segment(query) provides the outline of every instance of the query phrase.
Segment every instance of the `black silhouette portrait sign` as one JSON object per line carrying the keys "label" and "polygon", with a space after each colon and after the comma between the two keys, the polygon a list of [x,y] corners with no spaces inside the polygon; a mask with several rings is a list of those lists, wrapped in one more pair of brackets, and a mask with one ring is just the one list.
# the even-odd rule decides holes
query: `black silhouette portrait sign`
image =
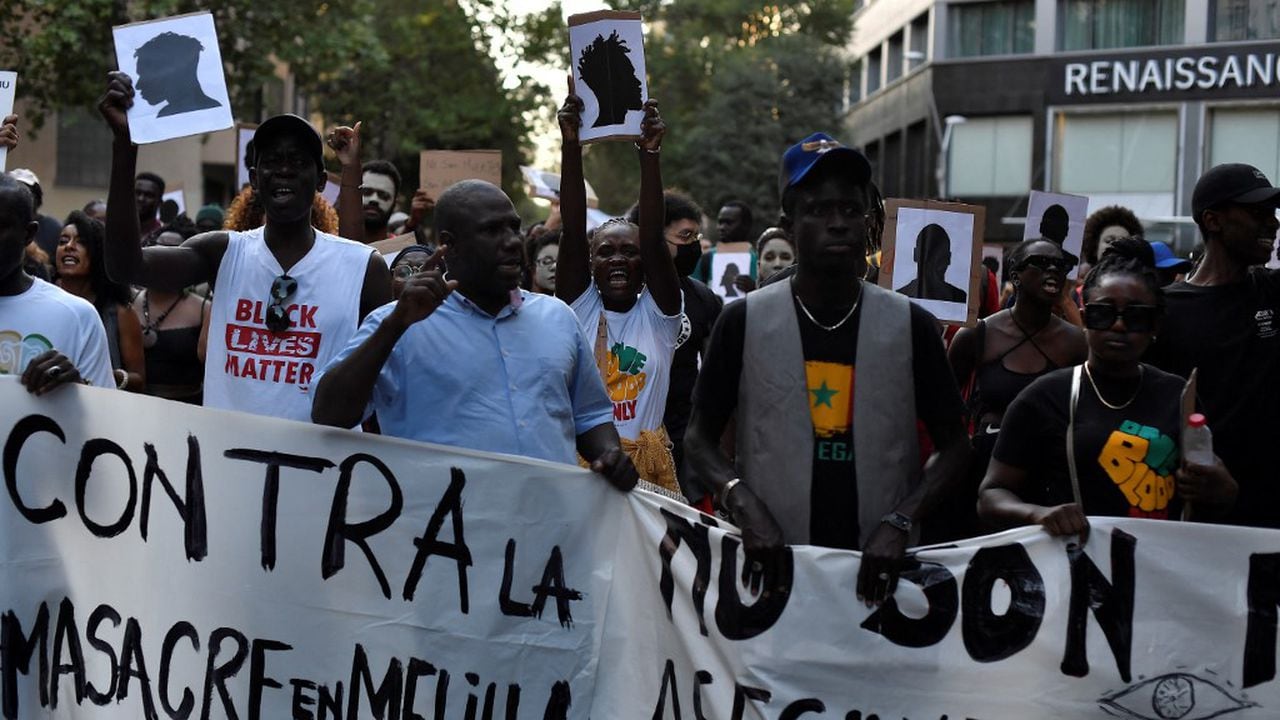
{"label": "black silhouette portrait sign", "polygon": [[579,135],[582,143],[606,139],[638,138],[641,134],[640,125],[643,115],[643,104],[648,97],[647,90],[641,16],[635,12],[601,11],[569,17],[571,64],[577,93],[584,101],[583,124]]}
{"label": "black silhouette portrait sign", "polygon": [[[1033,191],[1029,194],[1024,240],[1045,239],[1061,246],[1075,257],[1081,257],[1084,225],[1088,214],[1089,199],[1085,196]],[[1069,277],[1075,278],[1079,267],[1071,269]]]}
{"label": "black silhouette portrait sign", "polygon": [[976,322],[980,283],[984,269],[982,265],[982,229],[986,214],[982,207],[963,204],[904,200],[886,201],[886,224],[882,247],[882,261],[879,284],[907,296],[944,322],[969,325]]}
{"label": "black silhouette portrait sign", "polygon": [[134,103],[128,113],[131,136],[136,143],[147,143],[229,128],[232,124],[232,116],[213,17],[207,12],[179,16],[117,27],[113,29],[118,67],[133,79],[135,92]]}
{"label": "black silhouette portrait sign", "polygon": [[751,249],[749,243],[720,243],[711,257],[711,271],[712,281],[707,285],[727,303],[743,299],[746,295],[737,286],[737,277],[751,273],[752,266]]}

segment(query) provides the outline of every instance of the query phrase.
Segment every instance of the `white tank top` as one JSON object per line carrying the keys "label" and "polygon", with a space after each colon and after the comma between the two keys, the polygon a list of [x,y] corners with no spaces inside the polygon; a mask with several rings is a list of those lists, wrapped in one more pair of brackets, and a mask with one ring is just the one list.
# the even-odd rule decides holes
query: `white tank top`
{"label": "white tank top", "polygon": [[287,272],[297,283],[297,291],[283,303],[292,324],[283,334],[268,331],[265,322],[273,280],[285,273],[264,242],[264,227],[246,232],[229,232],[228,245],[218,272],[211,312],[205,368],[204,406],[310,422],[313,379],[322,367],[345,346],[358,327],[361,291],[372,247],[317,231],[313,248]]}

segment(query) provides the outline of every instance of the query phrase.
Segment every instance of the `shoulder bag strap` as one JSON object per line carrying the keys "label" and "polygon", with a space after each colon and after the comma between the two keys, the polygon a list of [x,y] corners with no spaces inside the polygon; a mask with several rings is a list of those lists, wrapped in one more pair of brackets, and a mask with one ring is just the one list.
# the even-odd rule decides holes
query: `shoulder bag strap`
{"label": "shoulder bag strap", "polygon": [[1066,451],[1074,502],[1083,510],[1083,506],[1077,471],[1074,437],[1074,426],[1080,390],[1083,365],[1073,367],[1069,411],[1069,420],[1066,433]]}

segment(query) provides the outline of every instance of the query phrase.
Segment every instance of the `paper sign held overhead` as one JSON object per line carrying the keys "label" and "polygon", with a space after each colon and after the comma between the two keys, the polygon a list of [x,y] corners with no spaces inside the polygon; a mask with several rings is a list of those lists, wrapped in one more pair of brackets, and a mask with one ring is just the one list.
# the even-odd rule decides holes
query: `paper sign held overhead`
{"label": "paper sign held overhead", "polygon": [[[13,71],[0,71],[0,120],[13,113],[16,91],[17,74]],[[7,153],[8,149],[0,145],[0,172],[6,171]]]}
{"label": "paper sign held overhead", "polygon": [[213,16],[205,12],[148,21],[115,27],[113,31],[118,68],[133,79],[135,92],[133,105],[128,111],[128,122],[133,143],[144,144],[229,128],[233,125],[232,115]]}
{"label": "paper sign held overhead", "polygon": [[570,62],[576,93],[583,101],[582,125],[579,134],[580,142],[585,143],[608,139],[640,139],[644,103],[648,98],[641,15],[634,12],[601,11],[570,16],[568,20],[570,39]]}
{"label": "paper sign held overhead", "polygon": [[432,199],[437,199],[450,186],[463,180],[479,179],[501,187],[502,154],[500,150],[423,150],[420,155],[420,176],[419,187],[426,189]]}
{"label": "paper sign held overhead", "polygon": [[[541,170],[528,166],[521,166],[521,172],[528,186],[529,193],[532,197],[541,198],[558,202],[560,198],[560,190],[561,176],[557,173]],[[598,208],[599,204],[598,196],[588,181],[584,180],[588,208]]]}
{"label": "paper sign held overhead", "polygon": [[[1088,213],[1089,198],[1083,196],[1032,191],[1029,197],[1026,223],[1023,237],[1024,241],[1029,240],[1045,239],[1057,244],[1077,259],[1081,260],[1084,226]],[[1079,263],[1068,274],[1068,278],[1075,279],[1079,271]]]}
{"label": "paper sign held overhead", "polygon": [[236,154],[235,163],[237,175],[236,192],[249,183],[249,165],[247,157],[248,146],[253,138],[257,125],[253,124],[237,123],[236,128]]}
{"label": "paper sign held overhead", "polygon": [[907,296],[942,322],[971,326],[976,323],[985,268],[981,264],[985,207],[953,203],[891,199],[886,201],[886,221],[882,247],[882,262],[878,285]]}

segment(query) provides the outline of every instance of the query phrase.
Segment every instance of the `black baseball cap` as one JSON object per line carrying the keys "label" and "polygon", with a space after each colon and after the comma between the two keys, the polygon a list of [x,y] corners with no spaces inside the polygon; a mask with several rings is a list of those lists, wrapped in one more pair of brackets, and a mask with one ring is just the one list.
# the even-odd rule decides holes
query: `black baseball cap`
{"label": "black baseball cap", "polygon": [[320,135],[306,119],[294,114],[280,114],[269,118],[257,127],[246,149],[246,162],[249,167],[256,165],[256,147],[269,143],[272,139],[282,136],[293,136],[299,139],[312,157],[320,173],[324,174],[323,155],[323,145]]}
{"label": "black baseball cap", "polygon": [[1280,189],[1273,186],[1264,173],[1251,165],[1239,163],[1219,164],[1206,172],[1199,178],[1193,191],[1192,202],[1193,220],[1198,222],[1203,211],[1216,207],[1227,202],[1243,204],[1274,203],[1280,202]]}
{"label": "black baseball cap", "polygon": [[829,135],[820,132],[813,134],[787,149],[782,157],[779,181],[779,195],[784,195],[786,190],[801,182],[819,162],[842,164],[851,179],[858,185],[866,184],[871,179],[871,167],[869,161],[860,151],[843,145]]}

